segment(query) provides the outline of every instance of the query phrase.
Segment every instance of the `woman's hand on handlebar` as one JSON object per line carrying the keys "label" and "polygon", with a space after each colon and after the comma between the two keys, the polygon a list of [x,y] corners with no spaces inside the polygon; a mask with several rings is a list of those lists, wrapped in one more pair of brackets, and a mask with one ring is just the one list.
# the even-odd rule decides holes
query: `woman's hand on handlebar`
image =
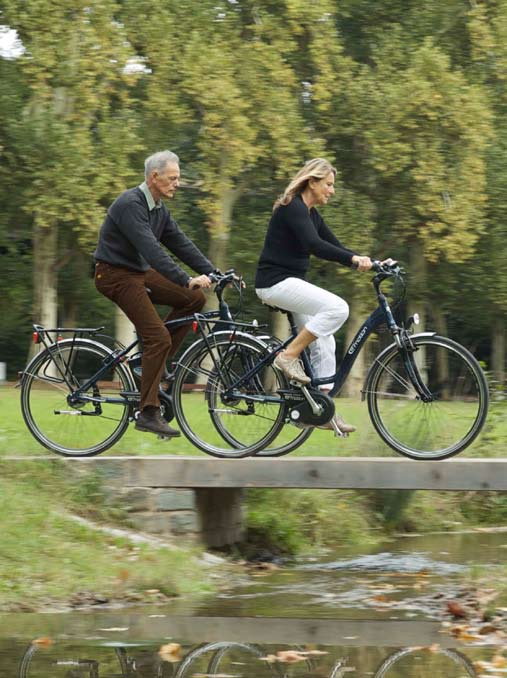
{"label": "woman's hand on handlebar", "polygon": [[371,269],[373,265],[372,260],[367,256],[353,255],[352,260],[353,265],[360,271],[367,271]]}
{"label": "woman's hand on handlebar", "polygon": [[188,289],[210,288],[212,284],[211,279],[207,275],[203,274],[196,277],[190,278],[188,282]]}

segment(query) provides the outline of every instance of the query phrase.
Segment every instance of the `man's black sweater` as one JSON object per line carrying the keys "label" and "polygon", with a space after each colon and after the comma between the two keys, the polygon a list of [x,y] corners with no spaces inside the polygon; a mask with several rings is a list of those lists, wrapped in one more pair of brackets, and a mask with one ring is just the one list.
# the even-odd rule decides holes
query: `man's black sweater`
{"label": "man's black sweater", "polygon": [[180,229],[163,203],[156,209],[149,210],[146,198],[141,189],[137,187],[125,191],[110,206],[100,230],[99,241],[94,256],[96,260],[142,272],[152,268],[170,280],[182,286],[187,286],[190,277],[161,247],[161,243],[194,271],[203,274],[208,274],[214,269],[212,264]]}
{"label": "man's black sweater", "polygon": [[301,196],[297,194],[288,205],[282,205],[276,208],[271,217],[263,249],[260,256],[255,281],[255,288],[268,288],[289,277],[294,277],[304,279],[308,270],[311,254],[325,260],[336,261],[346,266],[352,266],[352,257],[357,253],[344,247],[327,226],[321,216],[315,208],[308,209]]}

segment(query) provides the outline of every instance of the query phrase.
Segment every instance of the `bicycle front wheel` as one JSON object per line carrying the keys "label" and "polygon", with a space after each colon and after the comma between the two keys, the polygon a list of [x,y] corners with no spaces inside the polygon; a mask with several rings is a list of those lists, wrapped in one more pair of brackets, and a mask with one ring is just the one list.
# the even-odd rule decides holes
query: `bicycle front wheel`
{"label": "bicycle front wheel", "polygon": [[[81,457],[97,455],[115,444],[125,432],[129,424],[130,405],[122,393],[132,392],[135,388],[127,370],[121,363],[113,366],[98,380],[92,379],[112,353],[110,349],[96,342],[85,339],[68,340],[56,343],[36,356],[27,367],[23,376],[21,388],[21,409],[26,425],[34,437],[47,449],[65,456]],[[76,389],[90,381],[89,386],[83,394],[83,399],[70,405],[68,398]],[[102,398],[114,400],[116,402],[103,402]],[[90,402],[86,397],[93,397],[96,402]]]}
{"label": "bicycle front wheel", "polygon": [[[367,378],[366,391],[369,412],[373,425],[383,440],[397,452],[414,459],[444,459],[461,452],[476,438],[486,419],[489,399],[487,381],[478,363],[469,351],[454,341],[435,335],[415,336],[411,338],[415,350],[407,356],[410,363],[407,370],[407,360],[395,344],[388,347],[377,357]],[[424,402],[415,388],[409,374],[411,366],[431,395],[429,402]]]}
{"label": "bicycle front wheel", "polygon": [[173,387],[175,416],[185,436],[195,445],[206,453],[216,457],[233,458],[249,456],[268,447],[283,428],[287,415],[287,407],[277,391],[284,385],[270,362],[235,390],[233,398],[226,398],[224,392],[259,363],[269,350],[266,344],[249,335],[242,334],[231,337],[229,332],[215,334],[208,337],[209,347],[203,339],[190,347],[179,362]]}

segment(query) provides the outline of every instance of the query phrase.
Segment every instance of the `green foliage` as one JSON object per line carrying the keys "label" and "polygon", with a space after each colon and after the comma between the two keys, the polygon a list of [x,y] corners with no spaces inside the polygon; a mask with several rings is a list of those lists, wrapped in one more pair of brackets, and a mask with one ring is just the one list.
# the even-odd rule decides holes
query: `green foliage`
{"label": "green foliage", "polygon": [[372,529],[376,521],[372,514],[367,511],[366,503],[359,493],[339,491],[293,490],[274,490],[250,489],[247,495],[247,555],[251,556],[266,549],[275,554],[292,554],[306,552],[331,545],[370,544],[375,542],[375,536]]}
{"label": "green foliage", "polygon": [[[13,339],[31,316],[40,321],[40,295],[34,293],[38,281],[57,286],[59,318],[94,318],[112,323],[114,309],[106,307],[91,285],[87,266],[106,207],[121,190],[142,180],[142,161],[149,153],[168,146],[180,154],[185,190],[170,207],[181,224],[219,266],[237,265],[251,282],[274,199],[304,160],[324,154],[338,166],[337,195],[323,215],[345,245],[375,256],[397,256],[410,270],[409,307],[417,302],[420,312],[478,351],[489,362],[493,352],[497,379],[505,356],[498,319],[506,310],[506,189],[507,4],[504,0],[469,3],[463,1],[325,0],[308,4],[299,0],[167,1],[158,6],[155,21],[149,0],[80,0],[71,6],[62,0],[4,1],[1,20],[17,30],[26,50],[19,59],[0,59],[0,256],[1,303],[0,358],[17,367],[24,362],[27,346]],[[355,309],[364,307],[368,295],[366,277],[316,261],[310,278],[330,289],[339,289]],[[36,273],[44,263],[30,251],[43,230],[58,233],[54,251],[46,253],[46,279]]]}

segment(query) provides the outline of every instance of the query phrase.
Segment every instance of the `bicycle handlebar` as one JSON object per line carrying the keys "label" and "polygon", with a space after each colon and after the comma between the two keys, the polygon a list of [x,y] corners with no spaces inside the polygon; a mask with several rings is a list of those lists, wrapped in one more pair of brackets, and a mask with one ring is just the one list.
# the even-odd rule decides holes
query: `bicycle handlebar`
{"label": "bicycle handlebar", "polygon": [[399,275],[404,272],[396,261],[391,264],[382,263],[378,260],[372,260],[372,269],[377,273],[381,273],[387,275]]}
{"label": "bicycle handlebar", "polygon": [[237,275],[234,269],[230,269],[223,273],[217,269],[209,274],[208,273],[208,278],[214,283],[221,286],[224,286],[232,282],[238,282],[241,284],[243,280],[242,277]]}
{"label": "bicycle handlebar", "polygon": [[[378,274],[382,274],[388,276],[397,276],[401,275],[404,271],[403,270],[396,261],[391,264],[383,263],[379,260],[372,260],[372,266],[371,270]],[[353,263],[351,268],[358,269],[358,263]]]}

